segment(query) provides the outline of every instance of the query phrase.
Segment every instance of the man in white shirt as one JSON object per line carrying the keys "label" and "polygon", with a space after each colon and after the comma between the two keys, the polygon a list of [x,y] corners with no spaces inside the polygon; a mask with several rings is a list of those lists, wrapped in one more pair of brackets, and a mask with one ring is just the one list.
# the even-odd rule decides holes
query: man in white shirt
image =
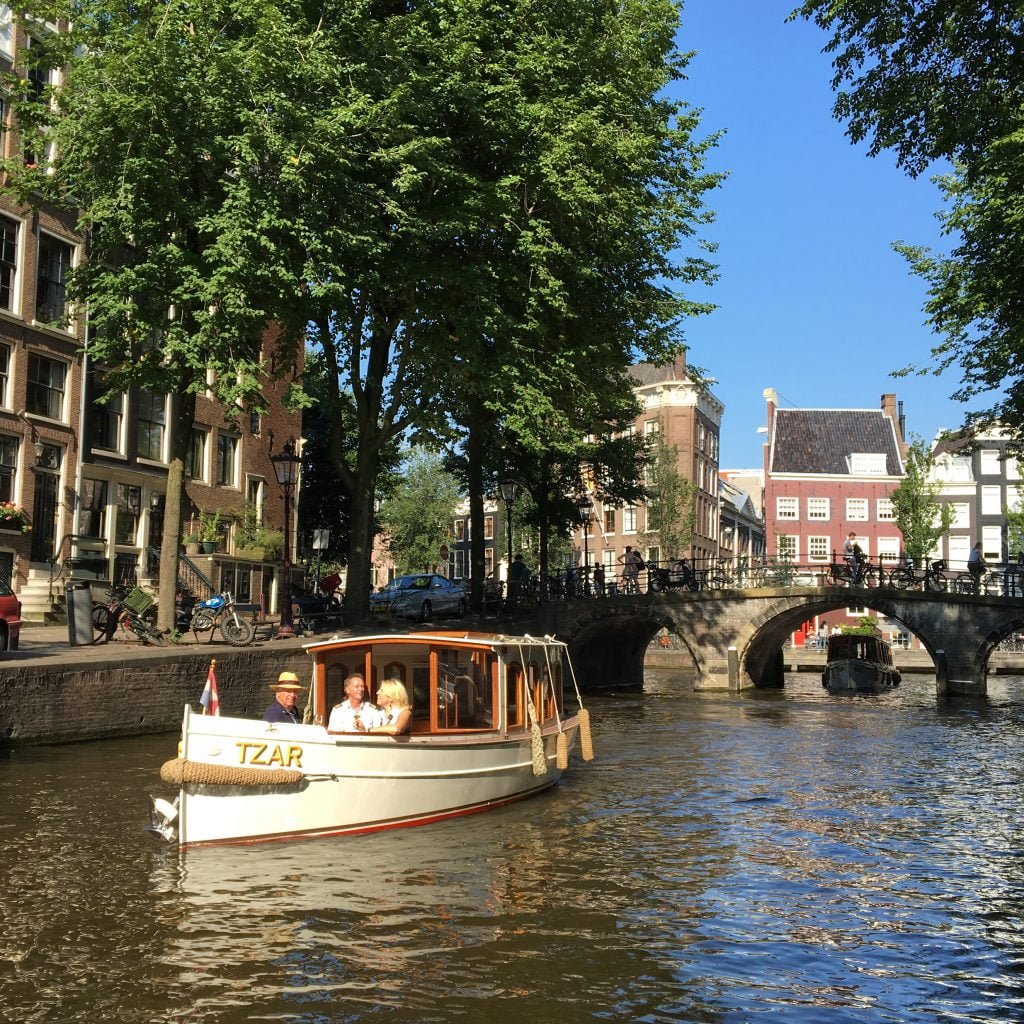
{"label": "man in white shirt", "polygon": [[362,675],[355,673],[346,678],[344,685],[346,699],[332,709],[328,724],[328,732],[364,732],[383,723],[383,716],[375,706],[364,700],[366,689]]}

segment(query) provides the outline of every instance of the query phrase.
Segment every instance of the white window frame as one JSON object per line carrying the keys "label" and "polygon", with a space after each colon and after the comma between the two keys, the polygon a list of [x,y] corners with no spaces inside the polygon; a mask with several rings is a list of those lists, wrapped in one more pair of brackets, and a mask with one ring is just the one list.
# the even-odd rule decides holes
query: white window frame
{"label": "white window frame", "polygon": [[895,512],[891,498],[886,497],[876,499],[876,517],[878,521],[893,521],[895,518]]}
{"label": "white window frame", "polygon": [[799,536],[795,535],[778,534],[776,538],[776,546],[777,558],[784,560],[788,560],[795,563],[799,561]]}
{"label": "white window frame", "polygon": [[634,505],[624,505],[622,508],[622,534],[635,534],[637,531],[637,507]]}
{"label": "white window frame", "polygon": [[1002,493],[1003,489],[1000,485],[984,485],[980,488],[981,496],[981,514],[986,515],[998,515],[1002,513],[1003,509]]}
{"label": "white window frame", "polygon": [[[10,289],[10,306],[0,306],[0,310],[9,316],[20,317],[22,305],[24,272],[24,253],[26,226],[24,219],[14,216],[9,210],[3,210],[1,216],[16,226],[17,232],[14,256],[14,265]],[[0,111],[3,111],[3,102],[0,98]]]}
{"label": "white window frame", "polygon": [[828,521],[830,518],[830,499],[826,497],[808,497],[806,501],[807,519],[817,521]]}
{"label": "white window frame", "polygon": [[29,367],[33,358],[40,359],[64,367],[64,377],[61,395],[61,406],[58,417],[51,417],[48,412],[44,414],[34,410],[26,410],[29,417],[36,417],[54,422],[67,423],[68,419],[69,387],[71,379],[71,365],[67,360],[56,358],[49,352],[34,350],[29,350],[26,362],[26,381]]}
{"label": "white window frame", "polygon": [[829,536],[809,536],[807,539],[807,558],[808,562],[822,563],[829,562],[831,557],[831,541]]}
{"label": "white window frame", "polygon": [[849,497],[846,500],[846,520],[855,522],[868,521],[869,517],[869,498]]}
{"label": "white window frame", "polygon": [[887,461],[885,453],[851,453],[850,458],[851,473],[859,476],[874,475],[886,475]]}
{"label": "white window frame", "polygon": [[1001,476],[1003,472],[1003,468],[1000,457],[1001,452],[997,449],[982,449],[979,454],[979,474],[985,476]]}
{"label": "white window frame", "polygon": [[34,325],[63,334],[73,335],[76,330],[75,318],[70,313],[67,295],[66,280],[62,283],[64,287],[64,300],[61,315],[57,318],[58,322],[66,316],[68,321],[66,326],[62,326],[56,321],[47,321],[38,319],[38,291],[40,272],[42,265],[41,253],[43,237],[48,238],[70,250],[69,270],[74,270],[78,263],[79,247],[74,242],[55,233],[46,231],[40,228],[36,235],[36,249],[35,286],[32,305],[32,321]]}
{"label": "white window frame", "polygon": [[970,514],[971,506],[970,502],[951,502],[950,506],[955,514],[949,528],[962,529],[970,529],[971,525],[971,518]]}
{"label": "white window frame", "polygon": [[[241,440],[240,436],[229,431],[217,431],[216,450],[213,455],[215,469],[214,478],[214,484],[221,487],[238,488],[241,458]],[[233,441],[233,452],[231,462],[230,480],[221,480],[221,439]]]}
{"label": "white window frame", "polygon": [[990,563],[997,563],[1002,561],[1002,550],[1003,532],[1000,524],[982,526],[981,537],[984,558]]}
{"label": "white window frame", "polygon": [[[141,397],[144,390],[152,395],[152,389],[140,389],[136,396],[134,428],[135,426],[135,444],[136,456],[139,462],[150,465],[165,464],[167,460],[167,449],[169,433],[168,395],[153,394],[154,400],[162,397],[163,407],[163,417],[161,428],[159,446],[159,456],[155,458],[150,455],[142,455],[140,451],[138,430],[142,422],[141,411]],[[146,422],[154,423],[158,421],[148,420]]]}
{"label": "white window frame", "polygon": [[776,498],[776,519],[787,521],[799,521],[799,498],[794,496],[782,496]]}

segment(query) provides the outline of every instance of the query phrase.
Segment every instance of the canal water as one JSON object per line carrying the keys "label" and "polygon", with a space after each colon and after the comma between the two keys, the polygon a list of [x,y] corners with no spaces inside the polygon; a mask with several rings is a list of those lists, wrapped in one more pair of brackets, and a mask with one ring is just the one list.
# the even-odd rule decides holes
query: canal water
{"label": "canal water", "polygon": [[177,1024],[256,1022],[693,1022],[982,1022],[1024,1018],[1024,824],[1021,817],[1024,678],[992,677],[987,702],[949,706],[936,704],[933,681],[911,676],[897,692],[869,699],[825,695],[814,675],[791,676],[784,691],[694,696],[668,674],[650,675],[645,693],[591,700],[597,760],[576,763],[558,788],[542,797],[462,821],[358,838],[196,851],[182,857],[142,829],[150,791],[169,795],[156,776],[160,762],[174,753],[175,736],[20,749],[0,754],[0,849],[6,882],[0,891],[0,1017],[3,1021]]}

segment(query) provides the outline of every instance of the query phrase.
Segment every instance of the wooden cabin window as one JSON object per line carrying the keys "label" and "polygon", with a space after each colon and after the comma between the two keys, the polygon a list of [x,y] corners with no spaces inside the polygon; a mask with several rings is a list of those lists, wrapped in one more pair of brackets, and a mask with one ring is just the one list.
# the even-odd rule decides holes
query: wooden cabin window
{"label": "wooden cabin window", "polygon": [[327,668],[326,673],[325,715],[329,715],[330,710],[345,699],[344,689],[344,682],[349,674],[348,666],[343,663],[334,663]]}
{"label": "wooden cabin window", "polygon": [[523,674],[523,667],[518,662],[508,662],[506,668],[506,729],[520,728],[524,725]]}
{"label": "wooden cabin window", "polygon": [[494,728],[493,703],[495,672],[491,669],[496,657],[489,652],[467,652],[459,650],[443,650],[438,659],[437,683],[434,690],[436,727],[439,731],[485,730]]}

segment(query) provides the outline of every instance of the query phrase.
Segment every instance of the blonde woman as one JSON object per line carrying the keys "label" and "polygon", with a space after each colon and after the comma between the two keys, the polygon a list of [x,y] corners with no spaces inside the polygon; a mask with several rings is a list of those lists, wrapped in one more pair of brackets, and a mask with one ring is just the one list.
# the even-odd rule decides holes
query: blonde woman
{"label": "blonde woman", "polygon": [[387,679],[380,684],[377,691],[377,702],[383,717],[383,724],[377,725],[369,729],[370,733],[397,735],[407,732],[411,723],[411,706],[406,689],[401,681],[396,679]]}

